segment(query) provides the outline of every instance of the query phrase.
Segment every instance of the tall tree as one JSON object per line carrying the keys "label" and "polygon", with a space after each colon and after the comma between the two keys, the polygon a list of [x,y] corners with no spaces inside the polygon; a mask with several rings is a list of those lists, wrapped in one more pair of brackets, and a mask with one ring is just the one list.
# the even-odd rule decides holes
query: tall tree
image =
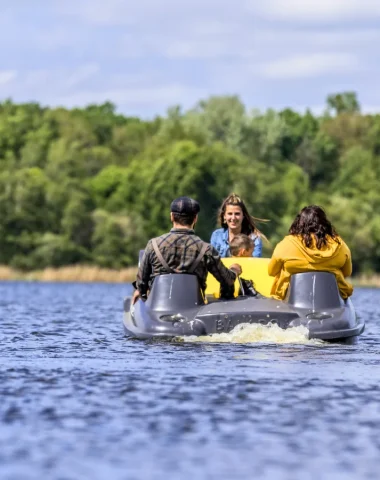
{"label": "tall tree", "polygon": [[356,113],[360,111],[360,105],[355,92],[350,91],[336,94],[329,95],[327,98],[327,106],[329,110],[331,110],[338,115],[342,113]]}

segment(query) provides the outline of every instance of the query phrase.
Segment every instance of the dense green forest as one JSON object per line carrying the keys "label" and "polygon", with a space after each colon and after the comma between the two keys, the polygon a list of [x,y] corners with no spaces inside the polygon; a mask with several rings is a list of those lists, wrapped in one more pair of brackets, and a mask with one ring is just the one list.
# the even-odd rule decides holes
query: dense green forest
{"label": "dense green forest", "polygon": [[258,225],[269,239],[265,254],[269,255],[277,242],[287,231],[295,215],[302,206],[312,203],[322,205],[353,252],[355,273],[380,271],[380,115],[363,115],[354,92],[328,96],[324,114],[318,117],[307,111],[303,114],[290,110],[248,111],[237,96],[211,97],[185,112],[179,107],[170,108],[166,116],[147,121],[117,114],[113,104],[91,105],[83,109],[45,108],[36,103],[16,104],[7,99],[0,106],[0,264],[28,270],[32,269],[81,263],[117,268],[136,264],[138,250],[144,247],[150,237],[164,232],[170,227],[168,207],[175,196],[188,195],[199,200],[202,208],[197,229],[198,234],[207,241],[216,225],[218,208],[223,197],[233,191],[242,196],[254,216],[270,220]]}

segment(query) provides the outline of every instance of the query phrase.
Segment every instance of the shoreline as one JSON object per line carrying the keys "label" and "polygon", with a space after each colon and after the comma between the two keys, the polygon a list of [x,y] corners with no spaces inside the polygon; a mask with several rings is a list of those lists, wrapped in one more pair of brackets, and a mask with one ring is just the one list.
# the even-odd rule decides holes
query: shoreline
{"label": "shoreline", "polygon": [[[17,281],[60,282],[99,283],[130,283],[135,280],[137,272],[137,266],[125,268],[120,270],[103,268],[95,266],[83,265],[78,265],[55,268],[50,267],[45,269],[26,272],[2,265],[0,265],[0,281]],[[351,278],[350,280],[354,287],[380,288],[380,274],[363,274]]]}
{"label": "shoreline", "polygon": [[380,274],[362,274],[355,277],[351,277],[350,281],[355,289],[355,287],[370,288],[380,288]]}
{"label": "shoreline", "polygon": [[48,268],[27,272],[22,271],[5,266],[0,266],[0,281],[17,281],[60,282],[67,282],[94,283],[98,282],[103,283],[130,283],[135,280],[137,272],[137,267],[131,267],[119,270],[102,268],[94,266],[84,265],[77,265],[73,266],[68,266],[57,268]]}

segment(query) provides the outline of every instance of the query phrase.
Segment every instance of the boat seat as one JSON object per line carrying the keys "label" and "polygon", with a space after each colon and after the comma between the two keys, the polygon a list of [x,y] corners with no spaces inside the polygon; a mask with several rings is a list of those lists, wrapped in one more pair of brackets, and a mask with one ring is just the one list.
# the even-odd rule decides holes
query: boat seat
{"label": "boat seat", "polygon": [[333,308],[338,308],[344,305],[344,301],[340,294],[335,275],[329,272],[312,271],[314,272],[308,272],[298,273],[291,276],[290,283],[285,300],[288,304],[298,308],[310,308],[314,310],[321,310]]}
{"label": "boat seat", "polygon": [[146,303],[152,310],[159,311],[170,311],[181,310],[205,304],[203,295],[199,285],[198,277],[193,274],[182,274],[163,274],[156,277]]}

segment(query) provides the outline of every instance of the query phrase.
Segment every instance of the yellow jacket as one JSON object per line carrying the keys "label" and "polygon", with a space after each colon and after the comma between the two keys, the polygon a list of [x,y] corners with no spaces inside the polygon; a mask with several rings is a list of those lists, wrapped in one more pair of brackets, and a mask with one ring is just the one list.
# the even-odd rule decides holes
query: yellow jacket
{"label": "yellow jacket", "polygon": [[349,248],[343,240],[339,238],[340,244],[328,236],[328,244],[319,251],[315,245],[311,248],[307,248],[302,241],[302,236],[287,235],[275,248],[272,257],[268,265],[268,274],[275,277],[271,291],[271,295],[280,300],[284,299],[289,285],[291,275],[297,273],[308,271],[325,271],[334,273],[336,277],[341,296],[345,299],[353,294],[353,286],[345,280],[345,277],[350,276],[352,272],[352,267],[351,254]]}

